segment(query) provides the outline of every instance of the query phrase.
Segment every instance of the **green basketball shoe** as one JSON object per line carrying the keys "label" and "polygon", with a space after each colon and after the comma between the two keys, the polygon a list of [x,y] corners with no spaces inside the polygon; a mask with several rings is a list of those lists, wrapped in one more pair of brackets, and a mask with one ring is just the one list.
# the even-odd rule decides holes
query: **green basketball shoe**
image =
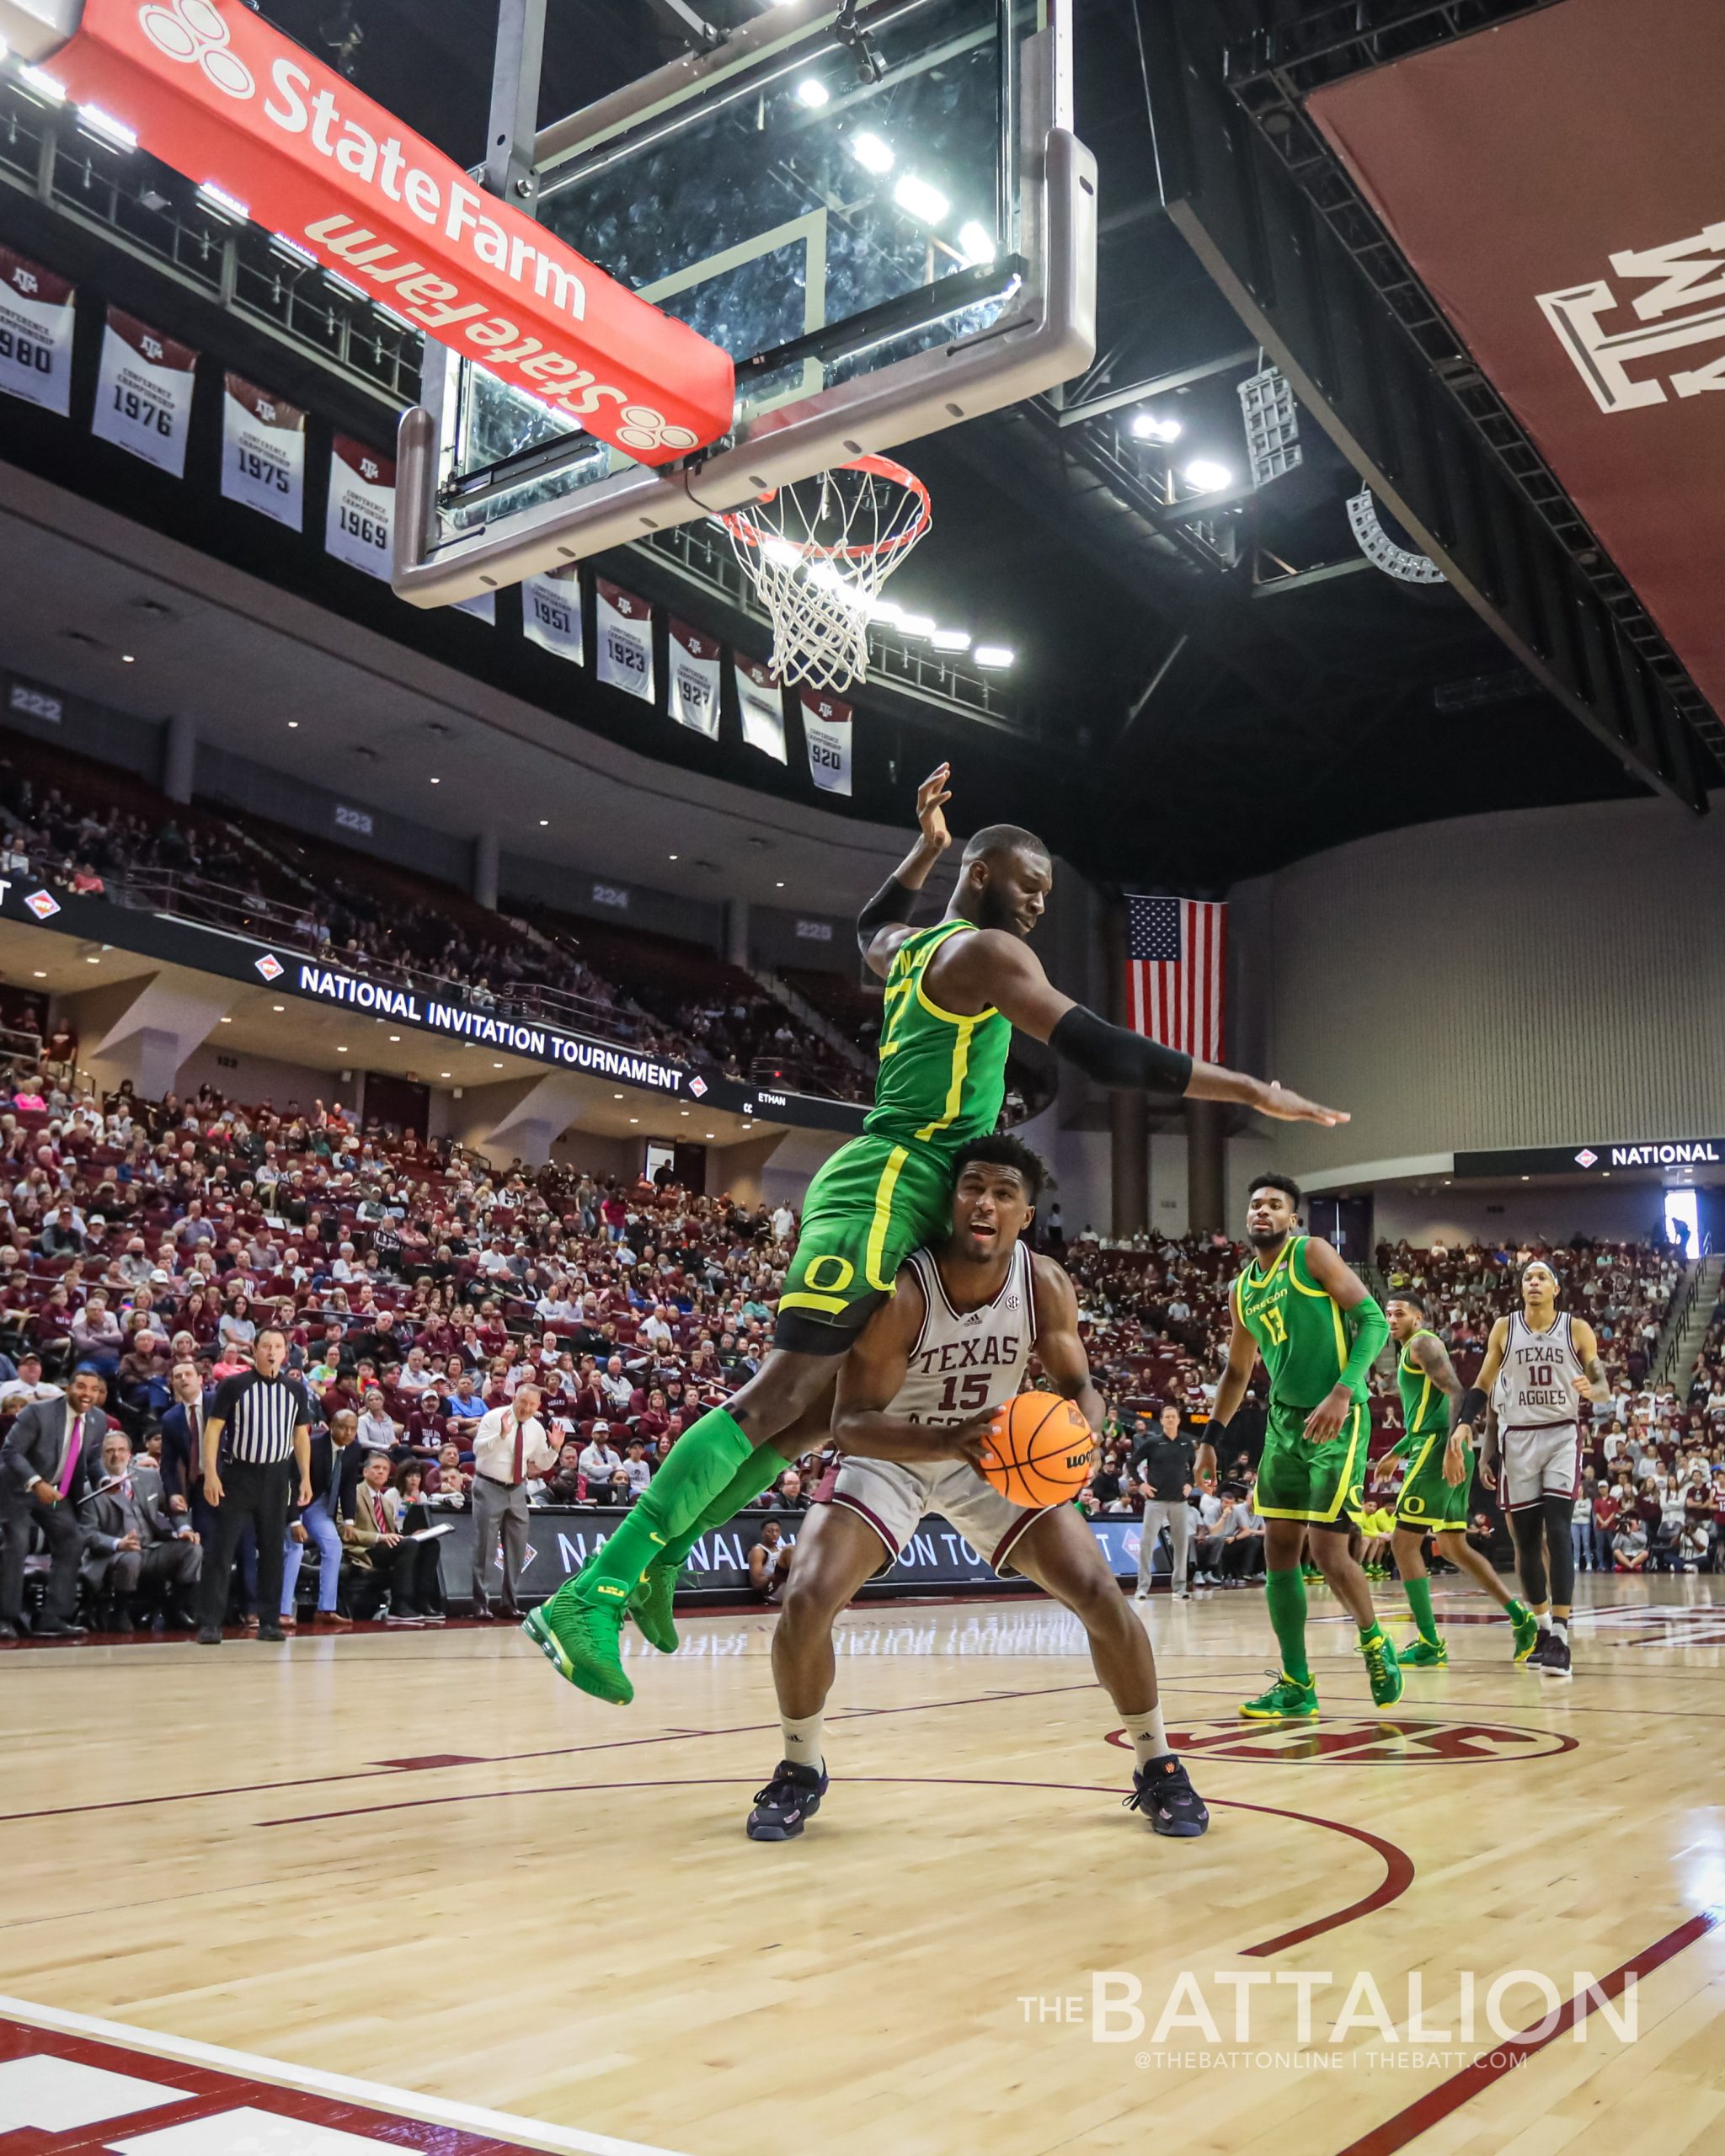
{"label": "green basketball shoe", "polygon": [[1372,1630],[1359,1641],[1359,1649],[1366,1662],[1374,1704],[1381,1708],[1394,1705],[1402,1695],[1405,1683],[1395,1650],[1380,1625],[1375,1625]]}
{"label": "green basketball shoe", "polygon": [[1241,1704],[1239,1713],[1243,1718],[1268,1721],[1308,1721],[1316,1719],[1320,1711],[1314,1680],[1296,1681],[1283,1672],[1264,1694]]}
{"label": "green basketball shoe", "polygon": [[649,1644],[664,1655],[676,1654],[680,1643],[673,1617],[674,1594],[682,1575],[682,1565],[661,1562],[650,1565],[629,1599],[628,1612]]}
{"label": "green basketball shoe", "polygon": [[1434,1643],[1419,1637],[1398,1651],[1395,1658],[1402,1668],[1440,1668],[1448,1666],[1447,1646],[1440,1641]]}

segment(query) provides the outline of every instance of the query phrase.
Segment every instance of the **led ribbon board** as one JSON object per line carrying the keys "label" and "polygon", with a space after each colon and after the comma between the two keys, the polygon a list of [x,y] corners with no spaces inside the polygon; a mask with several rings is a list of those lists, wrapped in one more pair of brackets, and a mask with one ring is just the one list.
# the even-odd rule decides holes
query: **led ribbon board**
{"label": "led ribbon board", "polygon": [[115,115],[152,155],[222,195],[418,328],[644,464],[663,464],[718,440],[731,425],[735,397],[730,355],[606,275],[540,225],[482,189],[462,168],[236,0],[86,0],[80,28],[45,64],[73,99]]}

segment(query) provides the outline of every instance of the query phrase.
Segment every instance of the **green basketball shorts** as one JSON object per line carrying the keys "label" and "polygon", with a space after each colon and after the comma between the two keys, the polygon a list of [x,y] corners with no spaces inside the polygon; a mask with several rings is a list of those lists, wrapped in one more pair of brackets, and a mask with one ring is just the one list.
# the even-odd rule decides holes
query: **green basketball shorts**
{"label": "green basketball shorts", "polygon": [[820,1170],[807,1193],[798,1243],[779,1300],[774,1344],[801,1353],[842,1353],[873,1311],[893,1292],[897,1272],[911,1252],[925,1243],[943,1240],[951,1228],[953,1181],[950,1155],[931,1148],[865,1134],[847,1143]]}
{"label": "green basketball shorts", "polygon": [[1459,1483],[1452,1486],[1445,1481],[1442,1469],[1448,1438],[1441,1431],[1418,1439],[1398,1495],[1395,1517],[1397,1528],[1435,1534],[1466,1529],[1473,1470],[1473,1449],[1471,1444],[1464,1446],[1465,1474]]}
{"label": "green basketball shorts", "polygon": [[1303,1433],[1309,1410],[1271,1402],[1252,1508],[1265,1518],[1291,1518],[1327,1527],[1345,1526],[1348,1513],[1363,1508],[1364,1476],[1370,1427],[1365,1407],[1356,1402],[1336,1438],[1322,1444],[1312,1444]]}

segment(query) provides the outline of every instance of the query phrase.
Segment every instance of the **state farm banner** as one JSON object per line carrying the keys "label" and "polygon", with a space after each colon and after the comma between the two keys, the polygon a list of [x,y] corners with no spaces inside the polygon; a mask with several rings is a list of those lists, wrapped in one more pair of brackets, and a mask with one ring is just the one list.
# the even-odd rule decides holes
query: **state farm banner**
{"label": "state farm banner", "polygon": [[646,600],[605,579],[596,580],[597,680],[650,702],[654,696],[654,682],[651,607]]}
{"label": "state farm banner", "polygon": [[108,311],[92,432],[176,478],[183,478],[198,352],[111,306]]}
{"label": "state farm banner", "polygon": [[332,444],[325,536],[325,549],[332,557],[386,581],[391,575],[395,492],[395,461],[344,436],[336,435]]}
{"label": "state farm banner", "polygon": [[670,715],[681,725],[716,740],[719,732],[721,647],[718,642],[673,619],[670,626],[669,649],[670,677],[669,699]]}
{"label": "state farm banner", "polygon": [[1719,576],[1725,542],[1725,188],[1722,180],[1719,85],[1725,77],[1725,8],[1694,0],[1565,0],[1316,89],[1307,109],[1489,381],[1506,401],[1717,713],[1725,713],[1725,612]]}
{"label": "state farm banner", "polygon": [[584,661],[584,622],[578,565],[570,564],[568,568],[527,578],[521,584],[524,632],[528,640],[556,655],[579,664]]}
{"label": "state farm banner", "polygon": [[815,785],[823,790],[849,797],[852,792],[852,707],[826,693],[804,689],[802,696],[804,726],[811,775]]}
{"label": "state farm banner", "polygon": [[307,414],[296,406],[229,371],[224,380],[222,494],[297,531],[303,528]]}
{"label": "state farm banner", "polygon": [[0,247],[0,391],[65,417],[69,414],[75,288],[71,283],[9,249]]}
{"label": "state farm banner", "polygon": [[733,663],[733,677],[738,697],[745,743],[782,765],[788,762],[782,696],[778,679],[764,663],[737,657]]}
{"label": "state farm banner", "polygon": [[122,117],[145,148],[199,184],[216,183],[264,228],[281,233],[445,344],[553,408],[563,419],[649,464],[663,463],[717,439],[733,424],[734,372],[727,353],[600,271],[541,224],[483,190],[451,160],[238,0],[84,0],[78,33],[45,60],[73,99]]}

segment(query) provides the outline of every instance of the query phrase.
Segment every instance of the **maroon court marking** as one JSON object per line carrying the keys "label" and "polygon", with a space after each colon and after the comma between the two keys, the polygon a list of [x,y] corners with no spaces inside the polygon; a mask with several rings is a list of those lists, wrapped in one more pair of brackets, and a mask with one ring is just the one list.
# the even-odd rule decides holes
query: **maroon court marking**
{"label": "maroon court marking", "polygon": [[[1322,1716],[1313,1722],[1279,1724],[1242,1722],[1212,1726],[1213,1734],[1171,1732],[1170,1744],[1184,1753],[1263,1764],[1522,1764],[1578,1749],[1580,1740],[1559,1731],[1525,1729],[1454,1717],[1417,1721],[1402,1717],[1379,1721],[1346,1714]],[[1541,1748],[1506,1755],[1467,1749],[1469,1740],[1514,1737]],[[1380,1751],[1378,1746],[1411,1737],[1427,1748]],[[1132,1748],[1124,1729],[1108,1732],[1105,1740],[1122,1749]],[[1294,1741],[1261,1751],[1252,1747],[1279,1737]]]}
{"label": "maroon court marking", "polygon": [[420,2156],[539,2156],[521,2143],[499,2141],[487,2133],[418,2118],[357,2100],[318,2095],[224,2068],[181,2062],[138,2046],[95,2039],[0,2017],[0,2061],[45,2055],[154,2083],[171,2095],[166,2103],[59,2132],[27,2127],[1,2134],[8,2156],[99,2156],[115,2142],[252,2107],[309,2125],[378,2139]]}
{"label": "maroon court marking", "polygon": [[1616,2000],[1632,1978],[1650,1974],[1713,1929],[1722,1920],[1718,1912],[1699,1913],[1600,1980],[1595,1990],[1569,1999],[1557,2012],[1548,2030],[1541,2025],[1500,2043],[1378,2127],[1338,2152],[1338,2156],[1392,2156],[1594,2012],[1601,1997]]}
{"label": "maroon court marking", "polygon": [[[1405,1894],[1417,1874],[1413,1860],[1400,1847],[1367,1830],[1341,1822],[1285,1807],[1249,1803],[1238,1800],[1205,1799],[1212,1807],[1240,1809],[1322,1828],[1359,1841],[1382,1858],[1386,1877],[1370,1892],[1342,1909],[1241,1951],[1247,1956],[1264,1957],[1368,1916]],[[542,1785],[530,1789],[489,1790],[466,1795],[451,1794],[405,1801],[402,1804],[268,1820],[258,1823],[265,1828],[355,1820],[376,1812],[398,1813],[407,1809],[568,1793],[686,1787],[711,1788],[726,1781],[743,1784],[756,1778],[733,1776],[656,1778],[649,1780]],[[1101,1794],[1123,1797],[1127,1793],[1118,1786],[995,1778],[857,1775],[845,1777],[846,1782],[889,1785],[1008,1788]]]}
{"label": "maroon court marking", "polygon": [[[228,1796],[323,1786],[353,1780],[372,1780],[433,1764],[429,1759],[373,1763],[351,1771],[131,1798],[96,1801],[83,1804],[0,1814],[0,1824]],[[778,1726],[774,1721],[695,1732],[674,1729],[634,1739],[621,1738],[460,1760],[462,1764],[498,1765],[716,1737],[763,1733]],[[843,1710],[827,1718],[833,1721],[943,1710],[1012,1699],[1040,1698],[1097,1688],[1093,1678],[1060,1685],[992,1692],[953,1700],[906,1703],[896,1706]]]}

